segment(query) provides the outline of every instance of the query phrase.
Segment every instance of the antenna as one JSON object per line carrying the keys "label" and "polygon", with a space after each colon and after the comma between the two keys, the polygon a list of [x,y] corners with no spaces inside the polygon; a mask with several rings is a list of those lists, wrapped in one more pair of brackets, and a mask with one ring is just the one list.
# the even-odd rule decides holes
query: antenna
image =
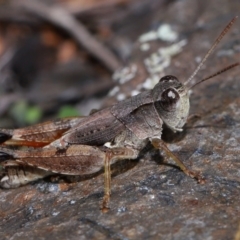
{"label": "antenna", "polygon": [[236,66],[240,65],[240,63],[237,62],[237,63],[232,64],[217,72],[205,78],[191,86],[189,89],[191,89],[197,85],[216,76],[224,72],[229,70],[230,69],[234,68]]}
{"label": "antenna", "polygon": [[[207,59],[213,51],[224,36],[230,29],[238,17],[239,16],[235,16],[227,25],[220,34],[206,54],[199,64],[195,71],[193,73],[189,78],[184,84],[185,86],[191,82],[194,77],[198,72],[201,68]],[[212,77],[217,75],[221,73],[216,74],[218,73],[214,74],[210,77]],[[222,72],[221,70],[220,72]],[[205,80],[207,80],[206,78]],[[209,77],[208,78],[209,80]]]}

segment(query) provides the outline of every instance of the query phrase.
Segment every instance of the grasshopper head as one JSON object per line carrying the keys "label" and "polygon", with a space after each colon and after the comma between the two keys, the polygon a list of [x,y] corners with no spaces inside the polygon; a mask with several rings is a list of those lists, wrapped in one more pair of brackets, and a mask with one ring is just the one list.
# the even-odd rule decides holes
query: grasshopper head
{"label": "grasshopper head", "polygon": [[154,87],[153,92],[153,99],[154,105],[160,117],[168,127],[175,131],[182,131],[182,126],[186,123],[189,112],[189,98],[188,91],[182,83],[180,83],[178,79],[173,76],[169,75],[160,79],[159,83]]}
{"label": "grasshopper head", "polygon": [[181,131],[184,124],[186,123],[189,112],[189,98],[188,91],[197,85],[218,75],[236,66],[240,66],[239,62],[232,64],[217,72],[201,80],[196,83],[193,82],[193,79],[201,68],[207,59],[216,47],[223,37],[230,29],[237,18],[236,15],[227,25],[220,34],[199,64],[196,69],[184,84],[180,83],[176,77],[170,75],[165,77],[161,78],[158,84],[157,83],[153,90],[153,97],[154,105],[159,115],[166,125],[174,131]]}

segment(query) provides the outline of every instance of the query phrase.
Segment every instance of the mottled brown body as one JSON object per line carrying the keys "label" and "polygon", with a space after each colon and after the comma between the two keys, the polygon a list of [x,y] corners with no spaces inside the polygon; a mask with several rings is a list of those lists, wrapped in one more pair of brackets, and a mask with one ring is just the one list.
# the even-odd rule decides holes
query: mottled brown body
{"label": "mottled brown body", "polygon": [[[146,145],[148,141],[154,142],[154,146],[170,152],[161,140],[162,126],[164,121],[173,131],[180,131],[187,119],[189,108],[189,101],[188,92],[180,82],[174,76],[166,76],[161,79],[154,89],[142,93],[138,95],[92,114],[87,117],[77,118],[70,118],[52,122],[48,122],[38,125],[21,129],[11,130],[2,129],[1,133],[4,139],[3,145],[10,145],[33,146],[38,148],[23,150],[14,150],[4,147],[0,148],[1,154],[1,158],[5,160],[1,165],[5,168],[6,174],[1,180],[0,185],[5,188],[17,187],[26,183],[40,178],[39,174],[28,174],[29,170],[20,170],[26,172],[25,175],[21,174],[12,176],[12,168],[20,169],[25,166],[31,166],[35,168],[45,170],[41,173],[43,177],[56,173],[70,175],[84,175],[93,173],[98,171],[105,165],[105,194],[103,208],[107,208],[110,194],[110,165],[115,162],[122,159],[133,159],[137,158],[140,152]],[[172,156],[185,173],[202,181],[201,176],[188,170],[173,154]]]}
{"label": "mottled brown body", "polygon": [[[110,190],[111,174],[110,165],[115,162],[124,159],[133,159],[137,158],[140,152],[146,145],[150,141],[155,148],[163,150],[168,154],[187,175],[197,179],[202,184],[204,181],[200,174],[189,170],[167,147],[161,139],[162,129],[163,123],[174,131],[181,131],[188,118],[189,110],[189,98],[188,91],[195,84],[189,85],[191,80],[226,32],[231,26],[236,18],[234,18],[223,31],[213,45],[192,76],[183,85],[175,76],[166,76],[160,79],[153,89],[139,94],[131,98],[120,102],[112,106],[98,111],[86,117],[82,117],[68,118],[64,119],[15,130],[0,129],[0,140],[3,146],[0,149],[0,159],[5,170],[5,174],[0,181],[0,186],[4,188],[9,188],[16,187],[46,176],[57,173],[68,175],[84,175],[98,172],[103,166],[105,171],[105,192],[102,206],[103,210],[107,210],[110,197]],[[28,146],[35,147],[25,150],[13,150],[7,147],[8,145],[15,146]],[[238,63],[219,71],[221,72],[225,71],[237,65]],[[219,72],[203,80],[204,81],[220,73]]]}

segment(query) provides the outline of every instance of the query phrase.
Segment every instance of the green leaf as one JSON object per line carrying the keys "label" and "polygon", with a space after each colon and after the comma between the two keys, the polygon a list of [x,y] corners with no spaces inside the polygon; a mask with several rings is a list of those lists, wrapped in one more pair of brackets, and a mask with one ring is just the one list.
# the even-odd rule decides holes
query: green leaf
{"label": "green leaf", "polygon": [[42,111],[39,107],[35,106],[29,106],[27,109],[25,117],[25,122],[28,124],[33,124],[39,122],[42,117]]}
{"label": "green leaf", "polygon": [[10,109],[10,114],[15,121],[20,125],[22,126],[25,125],[25,116],[27,109],[27,105],[26,101],[22,101],[24,100],[20,101],[19,101],[15,103],[14,104]]}
{"label": "green leaf", "polygon": [[10,110],[10,114],[15,120],[18,124],[22,126],[32,124],[39,122],[42,116],[42,111],[39,107],[35,106],[31,106],[25,101],[21,101],[17,102],[12,106]]}
{"label": "green leaf", "polygon": [[64,105],[63,108],[62,106],[58,112],[57,116],[60,118],[75,116],[79,116],[79,113],[77,109],[76,108],[69,105]]}

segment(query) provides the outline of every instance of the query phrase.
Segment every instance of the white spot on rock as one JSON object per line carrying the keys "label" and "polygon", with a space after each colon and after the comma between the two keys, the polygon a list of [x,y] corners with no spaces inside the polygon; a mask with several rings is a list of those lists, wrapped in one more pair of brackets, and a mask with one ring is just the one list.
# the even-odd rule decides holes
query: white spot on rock
{"label": "white spot on rock", "polygon": [[54,212],[53,211],[52,216],[56,216],[59,215],[60,212]]}
{"label": "white spot on rock", "polygon": [[148,51],[150,49],[150,45],[148,43],[144,43],[140,45],[140,50],[143,51]]}
{"label": "white spot on rock", "polygon": [[143,34],[138,38],[139,42],[144,43],[151,41],[153,41],[159,39],[163,41],[172,42],[176,41],[178,37],[178,33],[174,31],[173,31],[172,27],[168,24],[161,24],[157,30],[153,30]]}
{"label": "white spot on rock", "polygon": [[108,94],[108,96],[115,96],[116,93],[119,92],[120,88],[117,86],[116,85],[113,89],[112,88]]}
{"label": "white spot on rock", "polygon": [[70,203],[72,205],[76,203],[76,200],[71,200]]}
{"label": "white spot on rock", "polygon": [[115,71],[112,77],[115,82],[116,80],[119,84],[123,84],[127,82],[135,77],[137,72],[137,65],[135,64],[133,64],[129,67],[125,67],[119,70]]}
{"label": "white spot on rock", "polygon": [[179,42],[167,47],[163,48],[159,48],[158,51],[152,54],[147,58],[143,61],[148,72],[150,76],[150,78],[157,77],[158,81],[160,76],[163,72],[165,68],[166,68],[170,65],[172,56],[173,56],[181,52],[182,48],[187,42],[186,40],[183,40]]}
{"label": "white spot on rock", "polygon": [[173,44],[172,45],[165,48],[160,48],[158,51],[160,55],[165,56],[173,56],[181,52],[182,51],[182,47],[186,45],[187,44],[187,40],[183,39],[185,40],[178,41],[180,42]]}
{"label": "white spot on rock", "polygon": [[149,197],[151,200],[155,199],[155,195],[151,194],[150,193]]}
{"label": "white spot on rock", "polygon": [[142,34],[139,38],[139,42],[143,43],[146,42],[152,41],[157,39],[158,38],[157,33],[156,31],[149,31],[149,32]]}
{"label": "white spot on rock", "polygon": [[157,33],[158,38],[164,41],[171,42],[172,42],[176,41],[178,37],[178,33],[174,31],[173,30],[169,24],[163,24],[158,28]]}
{"label": "white spot on rock", "polygon": [[148,90],[153,88],[155,86],[155,82],[154,84],[151,78],[147,78],[143,84],[142,83],[142,87],[145,89],[149,89]]}
{"label": "white spot on rock", "polygon": [[117,96],[117,100],[120,101],[124,100],[125,98],[126,100],[126,95],[122,93],[119,93]]}
{"label": "white spot on rock", "polygon": [[131,92],[131,96],[134,96],[140,93],[140,91],[136,90],[134,90]]}

